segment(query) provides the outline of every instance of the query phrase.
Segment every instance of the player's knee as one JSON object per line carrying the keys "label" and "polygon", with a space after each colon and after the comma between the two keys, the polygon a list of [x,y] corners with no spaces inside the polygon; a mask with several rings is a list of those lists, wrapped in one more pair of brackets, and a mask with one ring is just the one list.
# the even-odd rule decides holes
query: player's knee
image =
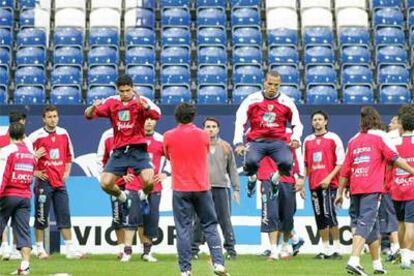
{"label": "player's knee", "polygon": [[244,165],[244,169],[247,173],[248,175],[252,175],[256,173],[259,168],[259,165],[257,161],[252,159],[247,159]]}
{"label": "player's knee", "polygon": [[291,168],[292,170],[292,164],[293,166],[292,162],[288,161],[283,161],[278,164],[278,168],[281,175],[289,176],[290,174]]}
{"label": "player's knee", "polygon": [[102,175],[100,183],[101,184],[101,188],[106,191],[106,190],[110,189],[111,186],[114,185],[112,178],[106,175]]}

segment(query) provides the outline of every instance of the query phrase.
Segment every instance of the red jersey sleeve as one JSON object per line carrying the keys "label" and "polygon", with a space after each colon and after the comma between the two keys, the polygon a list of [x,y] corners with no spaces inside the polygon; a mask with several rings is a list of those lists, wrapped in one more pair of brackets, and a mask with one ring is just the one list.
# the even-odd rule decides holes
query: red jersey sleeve
{"label": "red jersey sleeve", "polygon": [[65,163],[72,163],[74,155],[73,147],[69,134],[67,134],[67,150],[68,148],[66,155]]}
{"label": "red jersey sleeve", "polygon": [[103,102],[104,103],[95,108],[95,117],[97,117],[110,118],[111,114],[110,113],[111,101],[108,99],[107,99]]}

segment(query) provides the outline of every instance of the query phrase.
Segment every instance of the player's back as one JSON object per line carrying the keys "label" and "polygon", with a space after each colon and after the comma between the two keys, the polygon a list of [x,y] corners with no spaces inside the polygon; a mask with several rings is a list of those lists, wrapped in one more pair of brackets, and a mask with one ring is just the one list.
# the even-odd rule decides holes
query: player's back
{"label": "player's back", "polygon": [[[392,196],[393,199],[399,201],[414,200],[414,177],[407,172],[399,168],[393,167],[392,174],[392,185],[390,185]],[[397,150],[401,157],[406,159],[410,166],[414,166],[414,135],[404,136],[394,139],[396,146]]]}

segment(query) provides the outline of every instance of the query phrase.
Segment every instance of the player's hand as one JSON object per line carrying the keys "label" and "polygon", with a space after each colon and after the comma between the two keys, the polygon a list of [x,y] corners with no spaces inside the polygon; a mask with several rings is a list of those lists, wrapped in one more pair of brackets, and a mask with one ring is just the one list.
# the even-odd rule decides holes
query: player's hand
{"label": "player's hand", "polygon": [[142,106],[146,109],[150,108],[149,107],[149,104],[147,102],[143,101],[140,95],[137,90],[133,89],[133,91],[135,95],[137,103]]}
{"label": "player's hand", "polygon": [[103,104],[103,101],[100,99],[98,99],[94,101],[93,106],[96,107],[97,107]]}
{"label": "player's hand", "polygon": [[240,156],[241,156],[245,153],[246,149],[245,145],[242,144],[242,145],[237,146],[235,149],[235,153]]}
{"label": "player's hand", "polygon": [[48,177],[45,170],[35,170],[33,175],[37,178],[41,179],[43,181],[47,181],[48,179]]}
{"label": "player's hand", "polygon": [[168,176],[164,173],[158,173],[160,174],[155,174],[153,179],[153,183],[163,182],[167,177]]}
{"label": "player's hand", "polygon": [[125,175],[122,177],[125,183],[129,183],[133,181],[135,177],[133,174],[129,174]]}
{"label": "player's hand", "polygon": [[233,191],[232,196],[233,201],[234,201],[238,204],[236,205],[240,205],[240,192],[238,191]]}
{"label": "player's hand", "polygon": [[300,192],[304,190],[304,179],[300,178],[298,178],[297,180],[296,178],[295,185],[295,192]]}
{"label": "player's hand", "polygon": [[327,189],[329,186],[331,182],[331,179],[329,177],[325,177],[319,184],[320,185],[322,189]]}
{"label": "player's hand", "polygon": [[337,194],[337,195],[334,202],[335,206],[337,206],[339,208],[342,206],[343,202],[343,198],[342,194]]}
{"label": "player's hand", "polygon": [[65,183],[70,175],[70,173],[64,173],[63,178],[63,182]]}
{"label": "player's hand", "polygon": [[300,147],[300,142],[296,140],[292,140],[289,145],[291,148],[296,149]]}
{"label": "player's hand", "polygon": [[40,148],[35,150],[35,155],[37,158],[38,159],[39,159],[44,156],[46,155],[46,151],[44,147],[40,147]]}
{"label": "player's hand", "polygon": [[299,193],[300,197],[303,199],[307,198],[306,197],[305,189],[302,189]]}

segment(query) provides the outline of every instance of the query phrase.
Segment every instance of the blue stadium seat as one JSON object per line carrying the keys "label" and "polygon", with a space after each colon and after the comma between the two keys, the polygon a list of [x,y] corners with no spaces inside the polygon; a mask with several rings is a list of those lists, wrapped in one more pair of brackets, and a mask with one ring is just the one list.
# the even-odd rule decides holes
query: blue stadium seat
{"label": "blue stadium seat", "polygon": [[231,5],[232,7],[237,6],[259,6],[261,4],[262,0],[231,0]]}
{"label": "blue stadium seat", "polygon": [[412,28],[414,24],[414,7],[412,7],[408,10],[407,21],[409,22],[407,22],[409,30],[412,30]]}
{"label": "blue stadium seat", "polygon": [[170,45],[190,45],[190,42],[191,36],[189,28],[185,27],[166,27],[162,29],[162,36],[161,40],[163,46]]}
{"label": "blue stadium seat", "polygon": [[233,63],[256,63],[261,64],[263,60],[262,51],[261,47],[259,46],[253,45],[249,45],[247,46],[235,46],[233,50]]}
{"label": "blue stadium seat", "polygon": [[61,104],[69,105],[73,104],[73,105],[82,103],[81,102],[81,90],[79,86],[54,86],[51,91],[50,96],[50,103],[56,105],[63,105]]}
{"label": "blue stadium seat", "polygon": [[244,98],[249,95],[256,92],[260,91],[263,89],[261,85],[235,85],[235,87],[232,94],[232,98],[233,104],[238,104],[242,102]]}
{"label": "blue stadium seat", "polygon": [[118,69],[116,65],[109,64],[107,65],[93,65],[89,67],[88,78],[88,83],[89,85],[94,84],[115,84],[118,76]]}
{"label": "blue stadium seat", "polygon": [[372,71],[369,67],[368,65],[349,65],[343,67],[341,76],[342,82],[342,84],[371,84],[373,81],[373,75]]}
{"label": "blue stadium seat", "polygon": [[227,56],[226,47],[223,45],[214,45],[216,46],[210,45],[212,46],[200,46],[198,47],[197,58],[197,63],[200,64],[226,64],[227,62]]}
{"label": "blue stadium seat", "polygon": [[380,8],[374,11],[373,18],[373,22],[374,26],[403,26],[404,22],[404,18],[403,14],[399,8],[396,8],[389,7],[385,8]]}
{"label": "blue stadium seat", "polygon": [[16,84],[23,84],[44,85],[46,82],[46,76],[45,69],[41,66],[35,66],[31,65],[33,66],[19,66],[15,72],[15,80]]}
{"label": "blue stadium seat", "polygon": [[154,31],[150,29],[146,28],[128,28],[126,32],[125,39],[125,43],[127,46],[130,45],[144,45],[155,46],[156,37]]}
{"label": "blue stadium seat", "polygon": [[0,8],[0,28],[5,28],[11,30],[13,26],[14,21],[13,16],[14,18],[13,11],[13,10],[9,8]]}
{"label": "blue stadium seat", "polygon": [[36,3],[40,1],[36,0],[19,0],[19,6],[22,8],[32,8],[36,7]]}
{"label": "blue stadium seat", "polygon": [[406,1],[406,6],[407,8],[411,8],[414,7],[414,0],[406,0],[405,3]]}
{"label": "blue stadium seat", "polygon": [[411,93],[407,86],[401,85],[385,85],[380,88],[379,95],[379,99],[380,103],[385,104],[407,104],[411,102]]}
{"label": "blue stadium seat", "polygon": [[261,23],[260,11],[259,7],[238,7],[240,6],[232,8],[231,17],[231,24],[232,26],[241,25],[260,25]]}
{"label": "blue stadium seat", "polygon": [[82,65],[84,60],[83,57],[83,52],[82,47],[77,45],[72,45],[74,46],[59,46],[55,47],[53,54],[53,64],[75,64]]}
{"label": "blue stadium seat", "polygon": [[38,47],[20,47],[16,53],[16,64],[19,65],[27,65],[32,64],[41,65],[45,65],[46,61],[46,52],[44,48]]}
{"label": "blue stadium seat", "polygon": [[305,76],[305,81],[307,85],[314,84],[334,84],[334,86],[337,82],[337,77],[336,72],[333,66],[319,65],[315,65],[313,66],[309,66],[306,71]]}
{"label": "blue stadium seat", "polygon": [[197,7],[208,6],[216,6],[225,7],[226,5],[226,0],[198,0],[196,1],[196,5]]}
{"label": "blue stadium seat", "polygon": [[155,83],[155,72],[154,65],[150,65],[132,64],[127,66],[127,68],[126,73],[132,77],[134,84],[145,84],[154,85]]}
{"label": "blue stadium seat", "polygon": [[268,42],[269,46],[282,44],[297,45],[298,43],[298,32],[295,30],[283,28],[280,28],[276,29],[268,30]]}
{"label": "blue stadium seat", "polygon": [[232,36],[233,45],[240,44],[252,44],[261,45],[262,43],[262,35],[260,27],[258,26],[245,27],[241,26],[235,26],[237,27],[233,27]]}
{"label": "blue stadium seat", "polygon": [[378,67],[378,84],[408,84],[410,80],[410,74],[408,70],[405,66],[397,65],[387,65],[383,66]]}
{"label": "blue stadium seat", "polygon": [[389,63],[406,64],[408,61],[408,56],[407,52],[404,48],[403,46],[395,45],[390,45],[382,47],[381,46],[377,48],[376,55],[376,63],[378,64],[385,63]]}
{"label": "blue stadium seat", "polygon": [[156,2],[158,1],[154,0],[141,0],[137,2],[137,6],[143,8],[145,8],[155,10],[156,8]]}
{"label": "blue stadium seat", "polygon": [[277,46],[271,47],[271,48],[269,52],[269,64],[298,64],[299,62],[299,54],[297,48],[294,46],[284,45],[280,45],[282,46]]}
{"label": "blue stadium seat", "polygon": [[349,46],[344,46],[341,48],[340,59],[341,64],[369,64],[371,61],[371,54],[369,49],[368,46],[364,45],[347,45]]}
{"label": "blue stadium seat", "polygon": [[13,39],[11,31],[6,29],[0,28],[0,46],[2,47],[6,47],[11,48],[13,41]]}
{"label": "blue stadium seat", "polygon": [[0,1],[0,7],[5,7],[14,8],[14,0],[4,0]]}
{"label": "blue stadium seat", "polygon": [[199,85],[204,84],[227,84],[227,66],[223,65],[201,65],[198,67],[197,74],[197,81]]}
{"label": "blue stadium seat", "polygon": [[179,7],[184,6],[189,7],[191,2],[191,0],[160,0],[160,6],[162,7],[173,6],[177,6]]}
{"label": "blue stadium seat", "polygon": [[88,104],[92,104],[95,100],[102,99],[104,99],[108,97],[116,95],[117,93],[116,87],[112,85],[106,85],[108,86],[102,85],[93,85],[89,87],[87,95],[87,99],[86,99]]}
{"label": "blue stadium seat", "polygon": [[44,104],[45,100],[45,92],[44,87],[40,86],[26,86],[22,85],[24,86],[18,86],[15,91],[13,97],[15,105],[16,104]]}
{"label": "blue stadium seat", "polygon": [[54,46],[63,45],[67,46],[70,45],[76,45],[83,46],[84,42],[84,35],[83,30],[79,28],[67,27],[58,27],[54,29],[53,42]]}
{"label": "blue stadium seat", "polygon": [[135,27],[138,27],[154,29],[155,28],[155,24],[156,20],[154,11],[149,9],[137,7],[137,8],[134,9],[136,10]]}
{"label": "blue stadium seat", "polygon": [[162,48],[160,60],[161,64],[190,64],[191,56],[190,47],[186,45],[180,46],[176,45],[178,46],[165,46]]}
{"label": "blue stadium seat", "polygon": [[81,85],[82,83],[82,78],[83,76],[82,71],[82,67],[80,66],[68,65],[55,65],[52,72],[51,77],[52,75],[52,86],[55,85],[74,85],[72,84]]}
{"label": "blue stadium seat", "polygon": [[3,85],[8,85],[9,83],[9,67],[6,65],[0,65],[0,84]]}
{"label": "blue stadium seat", "polygon": [[184,26],[189,26],[191,21],[190,13],[188,8],[186,7],[167,7],[162,9],[161,14],[161,24],[164,26],[168,25],[175,26],[183,25]]}
{"label": "blue stadium seat", "polygon": [[300,91],[296,86],[283,85],[279,87],[279,91],[293,99],[297,104],[301,102],[302,98],[302,95]]}
{"label": "blue stadium seat", "polygon": [[184,102],[188,102],[192,99],[190,87],[187,85],[164,85],[166,86],[162,86],[161,91],[161,100],[160,98],[161,103],[166,104],[178,104]]}
{"label": "blue stadium seat", "polygon": [[139,95],[145,96],[146,97],[152,100],[154,99],[154,86],[152,85],[134,85],[135,90],[138,91]]}
{"label": "blue stadium seat", "polygon": [[337,92],[335,88],[335,86],[329,85],[316,85],[314,86],[309,86],[307,90],[306,97],[306,102],[309,104],[335,104],[337,101],[338,97]]}
{"label": "blue stadium seat", "polygon": [[7,100],[8,96],[7,86],[5,85],[0,84],[0,104],[7,104]]}
{"label": "blue stadium seat", "polygon": [[18,46],[42,46],[46,47],[46,34],[44,30],[37,28],[27,28],[20,30],[17,35],[16,44]]}
{"label": "blue stadium seat", "polygon": [[119,44],[119,33],[117,28],[111,27],[93,27],[90,29],[89,40],[89,45],[114,45],[118,46]]}
{"label": "blue stadium seat", "polygon": [[88,65],[101,64],[118,64],[119,60],[118,48],[117,47],[105,46],[92,46],[88,54]]}
{"label": "blue stadium seat", "polygon": [[225,10],[223,7],[203,7],[197,9],[197,26],[225,26],[226,24],[226,19],[227,21]]}
{"label": "blue stadium seat", "polygon": [[389,7],[401,7],[401,0],[371,0],[371,6],[372,8]]}
{"label": "blue stadium seat", "polygon": [[128,46],[125,56],[125,63],[128,64],[155,64],[156,57],[155,56],[155,51],[153,47],[152,46],[148,47],[144,46],[130,46],[129,48]]}
{"label": "blue stadium seat", "polygon": [[367,85],[354,85],[350,86],[344,86],[343,93],[343,103],[346,104],[370,104],[374,103],[374,94],[371,86]]}
{"label": "blue stadium seat", "polygon": [[22,27],[33,27],[35,24],[35,12],[34,8],[25,8],[27,9],[22,9],[20,14],[19,21],[19,26]]}
{"label": "blue stadium seat", "polygon": [[9,65],[10,64],[11,56],[10,49],[5,47],[1,47],[0,45],[0,65],[3,64]]}
{"label": "blue stadium seat", "polygon": [[326,44],[333,45],[334,41],[334,37],[333,32],[331,28],[323,27],[308,27],[304,29],[303,36],[303,41],[305,45],[314,44]]}
{"label": "blue stadium seat", "polygon": [[333,50],[332,47],[328,46],[310,46],[305,49],[304,59],[304,63],[305,65],[314,64],[331,64],[335,63],[335,55]]}
{"label": "blue stadium seat", "polygon": [[161,69],[161,76],[160,78],[161,84],[189,84],[191,79],[190,73],[190,69],[188,65],[163,65]]}
{"label": "blue stadium seat", "polygon": [[197,103],[200,104],[224,104],[226,103],[228,99],[226,86],[224,85],[199,85],[197,91]]}
{"label": "blue stadium seat", "polygon": [[296,65],[276,65],[270,67],[271,71],[276,71],[280,74],[282,81],[283,84],[287,84],[299,86],[300,82],[300,75],[299,70]]}
{"label": "blue stadium seat", "polygon": [[219,44],[226,45],[227,43],[227,38],[226,33],[224,27],[220,26],[217,26],[213,27],[199,27],[197,31],[197,45],[208,44]]}
{"label": "blue stadium seat", "polygon": [[385,27],[377,29],[374,33],[374,41],[375,45],[386,44],[401,44],[401,45],[405,44],[405,36],[404,32],[401,28],[395,27]]}
{"label": "blue stadium seat", "polygon": [[361,27],[347,27],[345,28],[341,28],[339,31],[339,43],[340,45],[349,44],[362,44],[369,45],[370,43],[370,36],[369,31],[367,28]]}
{"label": "blue stadium seat", "polygon": [[262,68],[263,67],[259,64],[236,64],[234,65],[233,76],[233,83],[238,84],[259,84],[263,82],[264,76]]}

